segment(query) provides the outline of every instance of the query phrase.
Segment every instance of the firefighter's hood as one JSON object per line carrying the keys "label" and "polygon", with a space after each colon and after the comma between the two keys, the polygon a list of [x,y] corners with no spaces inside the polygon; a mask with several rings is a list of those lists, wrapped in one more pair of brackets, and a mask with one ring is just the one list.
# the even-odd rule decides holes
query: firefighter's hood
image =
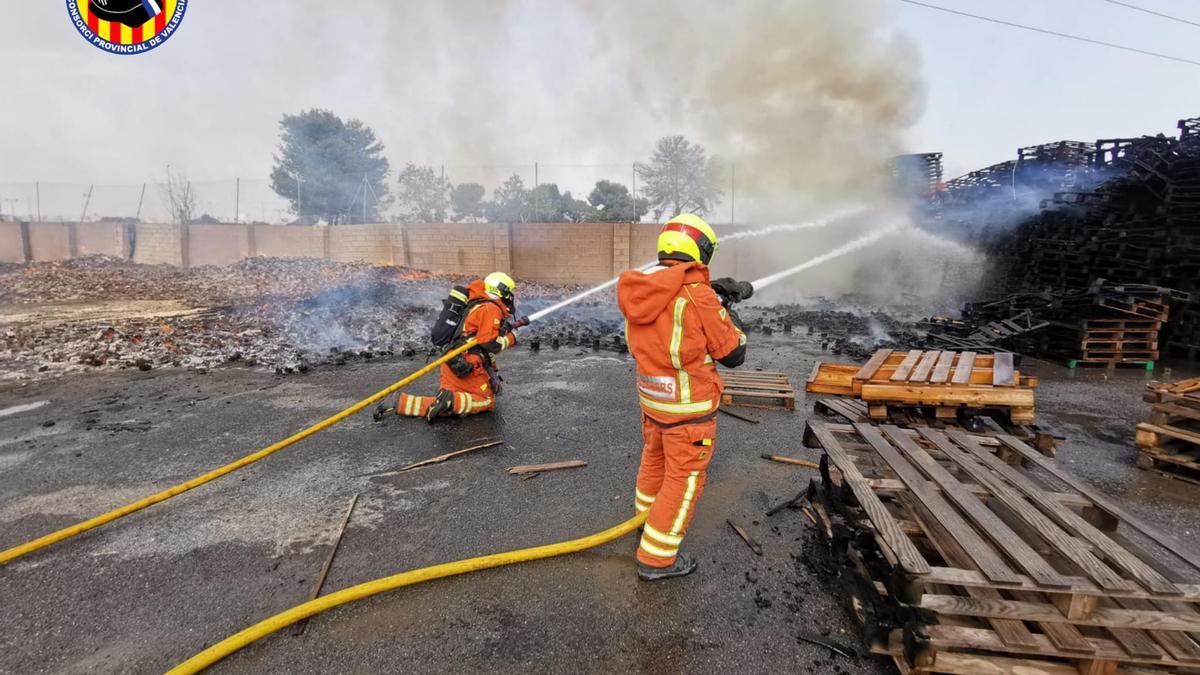
{"label": "firefighter's hood", "polygon": [[490,301],[501,309],[505,317],[511,315],[505,303],[488,295],[485,289],[484,279],[476,279],[468,284],[468,301],[485,300]]}
{"label": "firefighter's hood", "polygon": [[685,284],[709,282],[709,267],[696,262],[676,263],[668,262],[665,267],[656,267],[647,272],[632,270],[621,273],[618,284],[618,301],[620,309],[630,322],[641,325],[653,323],[668,307]]}

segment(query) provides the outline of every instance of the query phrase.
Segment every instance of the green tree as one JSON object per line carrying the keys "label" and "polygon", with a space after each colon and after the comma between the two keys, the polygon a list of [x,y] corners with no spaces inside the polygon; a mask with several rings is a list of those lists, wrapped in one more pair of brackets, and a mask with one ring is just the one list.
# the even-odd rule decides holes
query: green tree
{"label": "green tree", "polygon": [[344,121],[330,110],[311,109],[296,115],[284,115],[280,123],[281,140],[271,177],[271,186],[276,193],[288,201],[301,222],[315,222],[323,220],[331,224],[345,223],[352,218],[362,218],[364,201],[367,220],[376,221],[381,210],[388,202],[388,188],[386,182],[389,166],[388,160],[382,156],[384,147],[373,131],[359,120]]}
{"label": "green tree", "polygon": [[486,217],[492,222],[529,222],[529,215],[528,202],[529,192],[525,189],[523,181],[518,174],[513,174],[499,187],[495,189],[492,201],[485,206]]}
{"label": "green tree", "polygon": [[634,198],[625,185],[607,180],[599,180],[588,197],[588,203],[594,208],[598,222],[638,222],[649,210],[649,200],[645,198]]}
{"label": "green tree", "polygon": [[484,198],[486,191],[484,187],[477,183],[464,183],[453,187],[449,197],[453,215],[453,222],[477,222],[484,219],[484,209],[485,205]]}
{"label": "green tree", "polygon": [[529,221],[534,222],[585,222],[596,219],[595,210],[585,202],[575,199],[569,191],[562,193],[556,184],[541,184],[530,190],[527,199],[529,210]]}
{"label": "green tree", "polygon": [[402,222],[419,223],[446,222],[447,217],[446,208],[450,193],[450,184],[429,166],[418,166],[409,163],[399,175],[399,188],[396,200],[400,210],[398,216]]}
{"label": "green tree", "polygon": [[638,163],[635,167],[637,174],[644,182],[644,190],[657,221],[665,211],[673,215],[683,212],[691,212],[702,215],[711,211],[719,201],[723,193],[720,188],[720,167],[715,157],[709,157],[702,146],[692,143],[681,135],[662,137],[657,143],[651,161],[647,164]]}

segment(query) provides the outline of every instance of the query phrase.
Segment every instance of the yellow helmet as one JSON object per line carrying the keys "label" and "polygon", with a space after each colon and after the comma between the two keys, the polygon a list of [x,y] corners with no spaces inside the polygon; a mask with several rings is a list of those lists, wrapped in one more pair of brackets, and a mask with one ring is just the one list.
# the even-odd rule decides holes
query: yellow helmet
{"label": "yellow helmet", "polygon": [[494,297],[501,300],[511,307],[514,301],[514,296],[516,288],[516,284],[510,276],[502,272],[494,272],[484,277],[484,284],[485,292]]}
{"label": "yellow helmet", "polygon": [[709,264],[718,247],[717,237],[713,229],[699,216],[689,213],[683,213],[673,218],[666,223],[660,233],[657,242],[658,256],[659,260],[672,260],[695,261],[707,265]]}

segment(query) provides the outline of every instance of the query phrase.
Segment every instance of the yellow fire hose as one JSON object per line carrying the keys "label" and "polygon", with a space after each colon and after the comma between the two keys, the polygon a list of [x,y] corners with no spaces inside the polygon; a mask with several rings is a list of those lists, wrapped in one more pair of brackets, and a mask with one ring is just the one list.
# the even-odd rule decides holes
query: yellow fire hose
{"label": "yellow fire hose", "polygon": [[204,650],[168,671],[168,675],[177,675],[197,673],[246,646],[292,624],[329,609],[398,588],[426,581],[497,567],[582,551],[619,538],[633,531],[645,521],[646,511],[620,524],[604,531],[569,541],[455,561],[409,571],[363,583],[304,603],[266,619],[227,638]]}
{"label": "yellow fire hose", "polygon": [[377,402],[413,382],[474,345],[475,341],[472,337],[463,345],[449,352],[403,379],[344,410],[285,439],[219,468],[151,496],[15,547],[0,552],[0,566],[19,557],[80,534],[200,486],[267,457],[274,453],[333,425]]}

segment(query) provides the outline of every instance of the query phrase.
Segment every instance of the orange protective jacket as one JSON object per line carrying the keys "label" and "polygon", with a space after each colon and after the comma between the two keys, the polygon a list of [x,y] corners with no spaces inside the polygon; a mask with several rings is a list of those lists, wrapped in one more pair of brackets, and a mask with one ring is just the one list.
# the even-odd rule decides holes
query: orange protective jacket
{"label": "orange protective jacket", "polygon": [[717,410],[724,385],[716,370],[714,360],[722,360],[747,341],[744,333],[735,326],[710,285],[708,266],[695,262],[667,262],[646,272],[635,270],[623,272],[617,284],[618,305],[626,318],[627,343],[637,363],[637,386],[640,404],[646,416],[661,424],[674,424],[712,415]]}
{"label": "orange protective jacket", "polygon": [[478,395],[490,395],[489,389],[481,386],[488,383],[489,378],[484,367],[484,357],[476,350],[481,350],[494,354],[515,345],[517,341],[515,333],[511,330],[504,331],[504,320],[510,317],[510,312],[504,304],[487,296],[482,279],[477,279],[468,285],[468,302],[480,301],[472,307],[463,321],[461,333],[463,337],[475,337],[478,345],[467,352],[464,357],[473,367],[472,373],[465,378],[458,378],[447,365],[441,368],[441,386],[455,391],[463,391]]}

